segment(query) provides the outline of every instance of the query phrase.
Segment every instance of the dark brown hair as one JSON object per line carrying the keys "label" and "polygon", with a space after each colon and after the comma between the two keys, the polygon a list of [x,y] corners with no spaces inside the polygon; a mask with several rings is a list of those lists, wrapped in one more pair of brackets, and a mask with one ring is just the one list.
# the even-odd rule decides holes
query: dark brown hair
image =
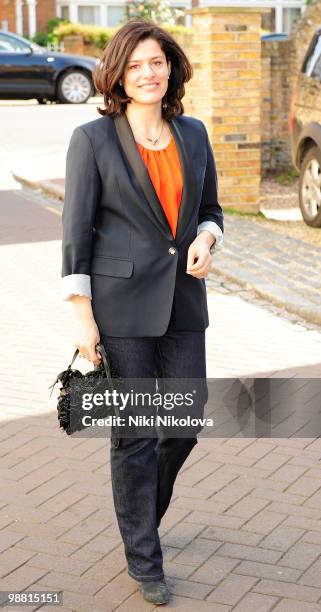
{"label": "dark brown hair", "polygon": [[190,80],[193,74],[192,66],[182,49],[170,34],[153,22],[142,19],[132,19],[119,29],[104,49],[101,60],[96,66],[93,73],[95,87],[104,97],[105,109],[97,107],[97,111],[102,115],[116,116],[124,112],[131,98],[127,96],[123,86],[119,86],[119,80],[122,80],[129,58],[139,42],[146,39],[151,38],[158,42],[166,57],[167,62],[171,61],[171,71],[167,91],[163,99],[162,114],[164,119],[169,120],[174,116],[183,114],[184,108],[181,101],[185,93],[184,83]]}

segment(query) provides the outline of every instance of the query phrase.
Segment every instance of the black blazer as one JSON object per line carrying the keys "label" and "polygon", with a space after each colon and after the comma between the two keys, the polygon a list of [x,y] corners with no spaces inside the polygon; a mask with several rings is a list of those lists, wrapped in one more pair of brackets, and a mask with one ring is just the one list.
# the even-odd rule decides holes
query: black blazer
{"label": "black blazer", "polygon": [[62,272],[63,280],[88,278],[91,282],[93,313],[101,335],[124,337],[162,336],[167,331],[173,305],[175,309],[176,329],[196,331],[205,329],[209,325],[207,307],[205,280],[186,274],[187,250],[197,235],[198,225],[204,221],[213,221],[223,230],[223,213],[217,197],[217,176],[214,158],[205,127],[200,120],[184,115],[172,119],[169,124],[178,149],[183,175],[183,192],[180,207],[176,239],[172,234],[167,219],[135,142],[127,117],[123,114],[115,119],[105,116],[77,127],[72,135],[67,155],[65,200],[63,212]]}

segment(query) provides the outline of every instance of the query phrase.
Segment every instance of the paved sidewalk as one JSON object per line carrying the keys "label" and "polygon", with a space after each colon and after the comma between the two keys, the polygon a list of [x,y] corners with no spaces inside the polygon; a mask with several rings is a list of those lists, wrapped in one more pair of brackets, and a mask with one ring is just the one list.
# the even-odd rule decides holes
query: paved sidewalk
{"label": "paved sidewalk", "polygon": [[225,215],[225,230],[226,234],[225,247],[216,256],[213,260],[213,267],[214,271],[236,280],[246,287],[255,289],[258,294],[278,305],[283,305],[291,312],[298,314],[315,323],[321,324],[321,249],[305,242],[286,236],[281,235],[248,219]]}
{"label": "paved sidewalk", "polygon": [[[60,301],[60,240],[37,237],[34,241],[6,244],[0,247],[3,265],[2,320],[1,324],[2,352],[0,414],[1,423],[0,468],[2,484],[0,496],[0,547],[1,553],[0,590],[64,590],[64,611],[145,612],[158,608],[142,600],[135,583],[127,574],[122,544],[114,514],[110,479],[109,440],[69,439],[57,428],[54,396],[49,400],[48,386],[69,361],[72,351],[72,316],[70,305]],[[319,439],[206,439],[202,438],[178,476],[172,503],[161,525],[160,532],[165,558],[165,571],[173,596],[166,609],[181,611],[240,612],[290,611],[315,612],[321,610],[321,444]],[[208,283],[211,327],[207,331],[208,377],[250,376],[267,371],[276,374],[292,371],[291,375],[321,375],[321,332],[271,306],[267,307],[253,295],[213,274]],[[50,223],[50,211],[42,209],[43,224]]]}

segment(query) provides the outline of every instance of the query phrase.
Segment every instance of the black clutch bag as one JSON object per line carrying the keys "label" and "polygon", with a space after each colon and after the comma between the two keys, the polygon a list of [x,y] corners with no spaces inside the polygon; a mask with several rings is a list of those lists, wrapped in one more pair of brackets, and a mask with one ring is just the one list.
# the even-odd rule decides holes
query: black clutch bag
{"label": "black clutch bag", "polygon": [[[84,412],[79,407],[79,396],[85,392],[89,393],[96,389],[100,383],[104,383],[104,387],[108,386],[112,392],[113,386],[110,364],[103,343],[96,344],[96,349],[102,358],[101,362],[95,369],[84,374],[76,369],[72,369],[72,366],[79,353],[77,348],[71,362],[67,369],[61,372],[57,377],[55,381],[50,387],[52,389],[50,397],[54,387],[59,381],[61,384],[57,404],[58,420],[60,427],[65,431],[68,436],[85,428],[83,421]],[[100,417],[106,416],[106,408],[105,406],[100,409],[96,409],[95,416]]]}

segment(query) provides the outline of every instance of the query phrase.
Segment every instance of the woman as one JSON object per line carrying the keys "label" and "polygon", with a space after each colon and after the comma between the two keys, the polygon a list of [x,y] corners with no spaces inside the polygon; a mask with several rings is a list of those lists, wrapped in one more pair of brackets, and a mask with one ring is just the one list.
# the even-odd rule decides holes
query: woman
{"label": "woman", "polygon": [[[71,301],[76,321],[76,345],[83,357],[98,366],[100,357],[96,350],[97,342],[102,341],[107,351],[113,372],[120,377],[133,379],[206,378],[205,347],[205,330],[208,326],[205,279],[210,269],[213,248],[222,242],[223,216],[217,197],[217,178],[214,159],[205,127],[200,120],[183,115],[184,84],[192,77],[191,65],[182,49],[169,34],[153,23],[142,20],[131,20],[119,29],[106,48],[94,74],[96,88],[104,97],[105,108],[97,110],[103,117],[77,127],[73,132],[67,155],[65,203],[63,213],[63,299]],[[169,504],[176,476],[198,438],[117,438],[111,437],[111,476],[116,515],[123,540],[129,575],[138,581],[143,597],[155,604],[169,601],[169,591],[164,579],[162,553],[157,528]]]}

